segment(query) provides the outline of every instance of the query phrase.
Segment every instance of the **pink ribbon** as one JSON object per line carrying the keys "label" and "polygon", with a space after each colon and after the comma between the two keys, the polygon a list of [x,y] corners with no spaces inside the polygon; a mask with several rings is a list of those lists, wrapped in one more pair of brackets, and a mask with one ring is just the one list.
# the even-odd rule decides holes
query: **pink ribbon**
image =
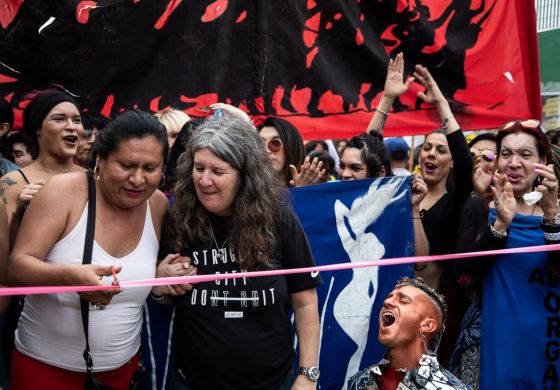
{"label": "pink ribbon", "polygon": [[[121,282],[119,287],[143,287],[164,285],[189,284],[230,279],[259,277],[316,272],[336,271],[346,269],[407,264],[414,263],[461,259],[466,258],[522,253],[544,252],[560,250],[560,244],[546,245],[476,252],[461,253],[432,256],[405,257],[357,262],[349,262],[320,266],[301,268],[236,273],[232,274],[213,274],[178,277],[154,278]],[[80,292],[110,290],[118,288],[114,286],[41,286],[37,287],[14,287],[0,288],[0,296],[45,294],[75,292]]]}

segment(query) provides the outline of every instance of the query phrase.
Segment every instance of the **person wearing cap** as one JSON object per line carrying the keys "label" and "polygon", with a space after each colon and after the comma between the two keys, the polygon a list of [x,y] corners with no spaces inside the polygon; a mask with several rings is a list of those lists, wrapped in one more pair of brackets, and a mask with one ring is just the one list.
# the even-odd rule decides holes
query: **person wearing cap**
{"label": "person wearing cap", "polygon": [[410,148],[407,142],[401,137],[397,137],[393,138],[387,138],[384,142],[391,155],[391,163],[393,174],[396,176],[408,176],[412,173],[407,169],[408,165],[408,161]]}
{"label": "person wearing cap", "polygon": [[427,285],[420,279],[412,279],[405,277],[400,279],[393,290],[385,299],[379,315],[379,342],[388,348],[384,357],[378,364],[370,366],[350,378],[347,389],[354,390],[407,389],[411,390],[428,389],[470,389],[450,373],[441,367],[434,355],[445,329],[446,307],[443,296]]}

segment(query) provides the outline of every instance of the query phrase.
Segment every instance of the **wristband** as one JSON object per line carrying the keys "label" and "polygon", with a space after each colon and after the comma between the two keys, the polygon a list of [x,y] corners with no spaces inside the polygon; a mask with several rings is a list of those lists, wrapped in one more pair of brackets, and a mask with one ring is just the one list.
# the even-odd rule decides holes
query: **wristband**
{"label": "wristband", "polygon": [[493,224],[491,224],[490,223],[489,228],[491,232],[494,237],[502,239],[507,237],[507,230],[505,233],[501,233],[496,230],[493,226]]}
{"label": "wristband", "polygon": [[551,233],[547,232],[544,232],[544,236],[545,240],[550,241],[560,241],[560,232]]}
{"label": "wristband", "polygon": [[157,302],[159,302],[163,300],[166,296],[165,294],[160,296],[156,295],[151,292],[149,294],[152,299]]}
{"label": "wristband", "polygon": [[384,111],[377,107],[374,109],[385,116],[389,116],[389,113]]}

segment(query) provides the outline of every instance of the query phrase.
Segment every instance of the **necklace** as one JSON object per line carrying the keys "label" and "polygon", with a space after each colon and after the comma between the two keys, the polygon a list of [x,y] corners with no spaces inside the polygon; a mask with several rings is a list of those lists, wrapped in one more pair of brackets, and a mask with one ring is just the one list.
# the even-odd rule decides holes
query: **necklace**
{"label": "necklace", "polygon": [[210,231],[211,235],[215,245],[218,250],[217,256],[217,260],[219,261],[223,261],[225,254],[225,249],[224,249],[227,243],[228,239],[227,237],[220,248],[218,244],[215,236],[213,230],[211,222],[209,223]]}
{"label": "necklace", "polygon": [[38,159],[34,160],[34,161],[39,167],[39,168],[47,172],[60,173],[68,173],[72,168],[64,170],[60,170],[50,169],[45,167],[40,163]]}

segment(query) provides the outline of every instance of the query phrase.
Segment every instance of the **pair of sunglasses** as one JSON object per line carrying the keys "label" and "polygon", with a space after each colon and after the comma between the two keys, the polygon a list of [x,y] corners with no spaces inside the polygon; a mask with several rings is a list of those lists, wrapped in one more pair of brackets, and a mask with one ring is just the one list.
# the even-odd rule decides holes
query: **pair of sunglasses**
{"label": "pair of sunglasses", "polygon": [[[493,161],[496,157],[496,156],[494,152],[490,150],[484,150],[480,151],[480,156],[484,161],[489,162]],[[476,155],[476,154],[471,152],[471,156],[473,159]]]}
{"label": "pair of sunglasses", "polygon": [[541,122],[537,120],[533,119],[527,119],[529,120],[518,121],[520,120],[515,121],[511,121],[502,126],[502,130],[506,130],[510,128],[517,123],[518,123],[520,127],[531,130],[540,128]]}
{"label": "pair of sunglasses", "polygon": [[282,141],[278,138],[272,138],[266,142],[266,147],[270,152],[275,153],[279,152],[282,148]]}
{"label": "pair of sunglasses", "polygon": [[97,132],[96,130],[92,130],[84,129],[81,135],[85,139],[90,139],[92,136],[97,134]]}

